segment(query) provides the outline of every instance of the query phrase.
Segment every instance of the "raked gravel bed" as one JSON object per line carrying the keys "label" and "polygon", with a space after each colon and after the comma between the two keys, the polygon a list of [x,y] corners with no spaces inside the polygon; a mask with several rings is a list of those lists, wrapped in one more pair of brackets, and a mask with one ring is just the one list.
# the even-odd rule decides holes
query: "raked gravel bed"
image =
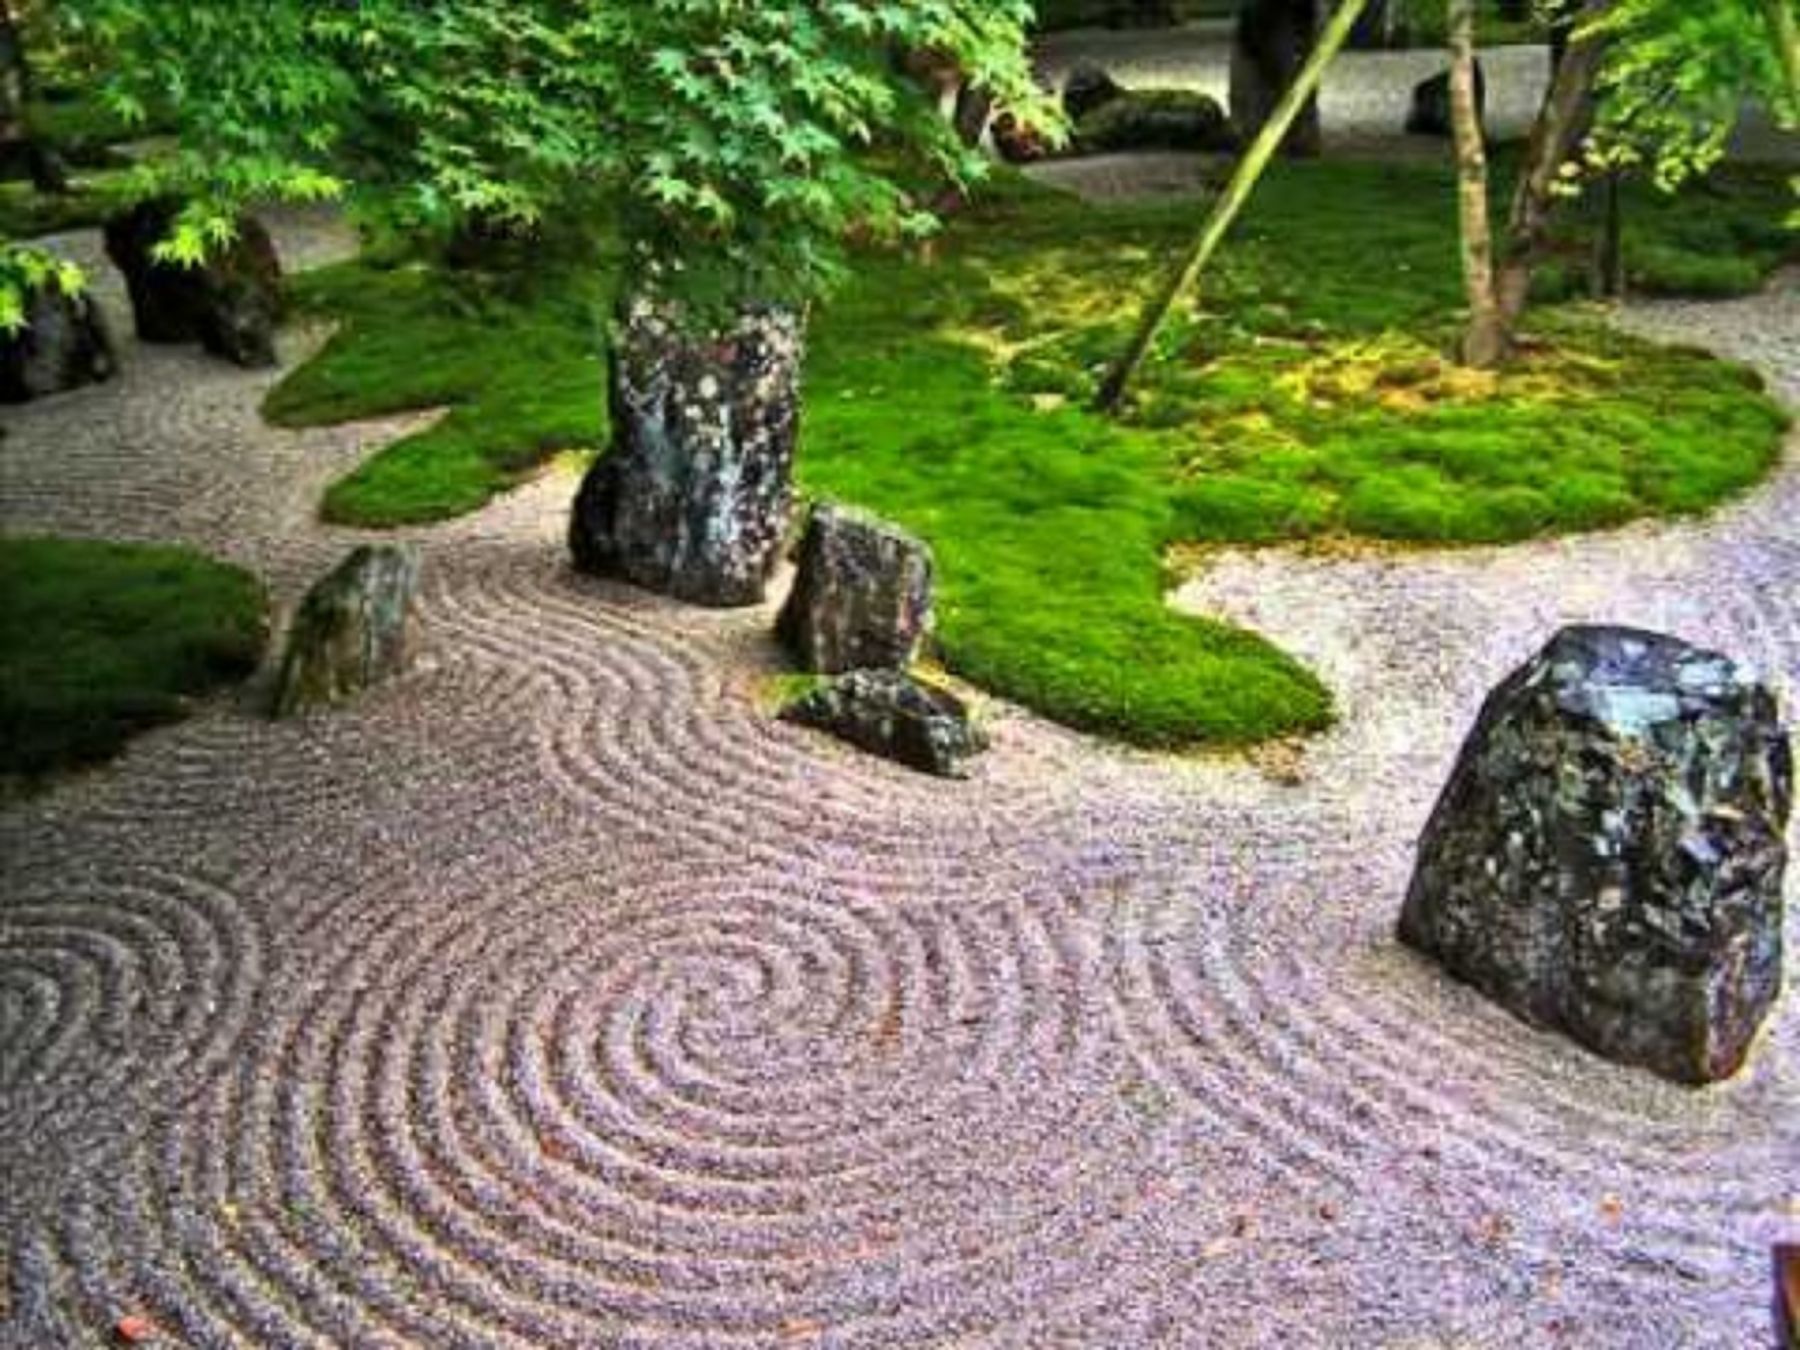
{"label": "raked gravel bed", "polygon": [[[705,613],[570,574],[560,540],[573,478],[553,473],[469,520],[420,532],[428,569],[422,668],[342,714],[276,725],[234,701],[141,740],[115,765],[0,813],[0,1342],[23,1347],[101,1344],[123,1317],[144,1317],[167,1344],[257,1346],[1746,1347],[1767,1339],[1770,1242],[1800,1236],[1800,1007],[1790,996],[1745,1075],[1701,1093],[1612,1066],[1500,1013],[1396,946],[1392,934],[1415,837],[1483,690],[1570,617],[1653,623],[1753,658],[1791,691],[1800,670],[1800,462],[1716,517],[1503,551],[1342,559],[1267,553],[1219,558],[1178,602],[1248,621],[1314,662],[1341,694],[1344,723],[1276,776],[1240,759],[1137,756],[996,708],[995,749],[967,784],[925,781],[768,718],[769,610]],[[405,423],[281,433],[254,415],[270,377],[133,347],[115,384],[9,412],[0,451],[0,528],[187,540],[263,570],[285,605],[357,535],[311,523],[322,485]],[[1629,318],[1759,360],[1799,397],[1793,285],[1731,307],[1650,307]]]}

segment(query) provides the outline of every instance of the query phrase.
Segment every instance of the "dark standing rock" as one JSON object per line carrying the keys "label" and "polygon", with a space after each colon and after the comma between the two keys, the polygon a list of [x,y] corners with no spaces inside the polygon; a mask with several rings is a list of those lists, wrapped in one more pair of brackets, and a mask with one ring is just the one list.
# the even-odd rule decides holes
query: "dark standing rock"
{"label": "dark standing rock", "polygon": [[1070,123],[1077,123],[1087,116],[1124,95],[1126,90],[1116,82],[1105,69],[1091,62],[1082,62],[1073,69],[1064,84],[1062,92],[1062,105]]}
{"label": "dark standing rock", "polygon": [[279,674],[274,701],[275,716],[286,716],[307,708],[339,704],[364,689],[404,671],[412,659],[418,625],[413,605],[418,591],[421,563],[417,547],[385,545],[357,547],[339,566],[312,587],[297,613]]}
{"label": "dark standing rock", "polygon": [[1559,1028],[1609,1058],[1688,1083],[1708,1083],[1737,1071],[1781,981],[1784,835],[1793,796],[1791,748],[1770,692],[1746,679],[1726,658],[1653,633],[1597,627],[1566,629],[1490,696],[1421,840],[1418,864],[1400,922],[1400,937],[1526,1019]]}
{"label": "dark standing rock", "polygon": [[26,303],[26,325],[15,333],[0,332],[0,402],[16,403],[106,380],[116,372],[116,363],[101,311],[87,294],[68,294],[54,279],[32,292]]}
{"label": "dark standing rock", "polygon": [[903,668],[911,662],[931,620],[933,565],[928,547],[892,525],[836,504],[822,504],[814,510],[801,546],[795,582],[777,623],[777,634],[809,672],[836,674],[860,668]]}
{"label": "dark standing rock", "polygon": [[[1239,136],[1247,143],[1265,126],[1306,62],[1316,39],[1319,21],[1317,0],[1245,0],[1237,22],[1230,68],[1230,118]],[[1292,157],[1315,157],[1320,153],[1322,135],[1317,97],[1308,101],[1283,143],[1283,152]]]}
{"label": "dark standing rock", "polygon": [[200,342],[206,350],[244,367],[261,367],[275,364],[274,333],[281,314],[281,269],[273,243],[263,226],[249,215],[238,218],[238,236],[230,246],[196,267],[182,267],[155,261],[153,249],[168,237],[181,207],[170,198],[145,202],[108,222],[105,230],[106,252],[125,277],[139,339],[154,343]]}
{"label": "dark standing rock", "polygon": [[1130,91],[1100,107],[1077,125],[1074,141],[1082,154],[1157,149],[1210,153],[1230,153],[1238,148],[1237,138],[1223,110],[1216,101],[1203,93],[1181,90]]}
{"label": "dark standing rock", "polygon": [[614,445],[584,479],[572,513],[569,543],[578,568],[615,577],[692,603],[721,607],[759,603],[787,530],[792,497],[792,457],[799,424],[801,368],[804,348],[802,318],[792,310],[770,307],[747,308],[729,328],[695,335],[685,329],[671,307],[640,298],[626,303],[609,356]]}
{"label": "dark standing rock", "polygon": [[782,719],[827,732],[864,750],[921,771],[944,777],[962,777],[966,772],[966,761],[986,748],[986,737],[971,721],[965,702],[948,691],[927,685],[899,670],[856,670],[826,682],[788,705],[781,713]]}
{"label": "dark standing rock", "polygon": [[[1449,71],[1438,74],[1418,84],[1413,91],[1411,105],[1405,128],[1407,134],[1447,138],[1453,135]],[[1486,81],[1482,64],[1477,60],[1475,64],[1476,86],[1476,104],[1478,120],[1485,126]]]}

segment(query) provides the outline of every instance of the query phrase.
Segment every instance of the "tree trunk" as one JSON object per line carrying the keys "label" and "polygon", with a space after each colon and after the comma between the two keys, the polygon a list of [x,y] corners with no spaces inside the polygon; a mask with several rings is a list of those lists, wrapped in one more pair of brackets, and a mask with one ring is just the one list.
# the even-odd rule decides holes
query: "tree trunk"
{"label": "tree trunk", "polygon": [[1312,100],[1330,63],[1342,47],[1369,0],[1342,0],[1295,80],[1239,162],[1230,183],[1209,214],[1185,259],[1145,311],[1127,349],[1105,375],[1095,399],[1096,410],[1109,413],[1117,410],[1165,321],[1182,294],[1196,284],[1208,262],[1240,213],[1302,108]]}
{"label": "tree trunk", "polygon": [[743,308],[730,323],[696,332],[672,305],[628,296],[616,326],[610,359],[613,447],[590,471],[574,504],[569,541],[577,566],[701,605],[720,607],[759,603],[786,533],[792,496],[792,459],[799,424],[803,318],[794,311],[770,306]]}
{"label": "tree trunk", "polygon": [[1791,0],[1764,0],[1765,13],[1770,25],[1772,39],[1790,97],[1800,110],[1800,19],[1796,18]]}
{"label": "tree trunk", "polygon": [[[1232,123],[1243,139],[1252,139],[1268,121],[1314,49],[1319,27],[1319,0],[1246,0],[1237,20],[1230,69],[1229,100]],[[1281,150],[1292,157],[1317,157],[1323,140],[1317,98],[1309,98],[1294,120]]]}
{"label": "tree trunk", "polygon": [[1622,172],[1615,167],[1607,172],[1601,184],[1600,222],[1596,234],[1593,266],[1592,289],[1596,298],[1621,299],[1626,291],[1626,274],[1622,230]]}
{"label": "tree trunk", "polygon": [[1531,134],[1525,167],[1513,196],[1496,287],[1501,316],[1509,334],[1516,325],[1528,302],[1532,275],[1541,254],[1555,202],[1554,192],[1562,167],[1586,131],[1593,113],[1595,85],[1605,54],[1605,39],[1585,32],[1587,23],[1608,8],[1608,0],[1590,0],[1576,20],[1576,34],[1562,59]]}
{"label": "tree trunk", "polygon": [[1489,368],[1503,363],[1508,353],[1511,338],[1502,320],[1495,288],[1493,237],[1487,161],[1478,101],[1475,47],[1475,0],[1448,0],[1448,34],[1451,59],[1450,82],[1451,119],[1457,165],[1460,236],[1463,276],[1469,316],[1462,342],[1461,358],[1472,367]]}
{"label": "tree trunk", "polygon": [[47,146],[32,136],[27,123],[27,110],[31,92],[31,76],[21,25],[10,4],[0,0],[0,170],[22,165],[39,192],[60,193],[69,191],[66,171],[59,157]]}

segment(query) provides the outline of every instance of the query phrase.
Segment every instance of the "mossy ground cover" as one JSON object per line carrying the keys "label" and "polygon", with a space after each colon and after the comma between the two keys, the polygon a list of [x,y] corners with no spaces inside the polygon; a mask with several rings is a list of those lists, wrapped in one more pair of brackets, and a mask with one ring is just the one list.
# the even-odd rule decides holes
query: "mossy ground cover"
{"label": "mossy ground cover", "polygon": [[134,731],[180,718],[190,700],[245,677],[257,666],[266,638],[266,595],[253,576],[182,549],[48,538],[0,539],[0,779],[13,783],[113,755]]}
{"label": "mossy ground cover", "polygon": [[[1330,698],[1306,670],[1253,634],[1174,614],[1163,602],[1163,560],[1174,543],[1239,544],[1336,535],[1453,544],[1504,541],[1703,509],[1756,481],[1778,454],[1783,417],[1743,371],[1700,355],[1656,348],[1561,312],[1539,317],[1525,359],[1501,377],[1471,376],[1446,362],[1459,294],[1449,170],[1373,163],[1284,164],[1267,181],[1201,299],[1161,344],[1129,417],[1113,423],[1085,411],[1093,383],[1200,209],[1192,200],[1095,207],[1006,178],[952,225],[931,260],[871,256],[814,322],[800,475],[807,490],[851,499],[917,529],[939,553],[942,656],[953,670],[1063,722],[1149,746],[1250,741],[1323,725]],[[604,281],[540,276],[528,297],[469,303],[430,268],[351,266],[304,281],[303,300],[346,321],[324,356],[275,392],[270,412],[285,422],[318,421],[441,403],[452,410],[436,427],[391,449],[331,491],[327,514],[367,525],[425,519],[474,507],[553,449],[604,438],[598,346]],[[1721,180],[1698,205],[1645,211],[1635,224],[1638,247],[1684,266],[1704,266],[1723,230],[1747,261],[1742,290],[1785,257],[1790,242],[1769,228],[1790,206],[1780,176],[1746,172]],[[1559,248],[1579,253],[1584,217],[1574,212]]]}

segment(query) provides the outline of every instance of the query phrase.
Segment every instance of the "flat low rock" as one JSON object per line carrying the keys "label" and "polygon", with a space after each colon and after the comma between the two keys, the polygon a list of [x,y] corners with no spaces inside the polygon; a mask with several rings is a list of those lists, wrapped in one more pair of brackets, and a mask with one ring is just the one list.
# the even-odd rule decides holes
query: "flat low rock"
{"label": "flat low rock", "polygon": [[273,708],[277,717],[345,702],[367,688],[403,672],[410,664],[416,645],[417,623],[415,608],[421,569],[420,551],[414,546],[360,546],[309,591],[297,613],[279,674]]}
{"label": "flat low rock", "polygon": [[34,290],[26,302],[26,324],[15,333],[0,333],[0,402],[20,403],[109,379],[117,371],[113,348],[100,310],[86,294],[68,294],[53,282]]}
{"label": "flat low rock", "polygon": [[864,750],[921,771],[943,777],[965,777],[968,761],[987,747],[986,735],[973,723],[964,700],[945,690],[928,685],[899,670],[856,670],[834,678],[794,700],[780,713],[783,720],[825,731]]}
{"label": "flat low rock", "polygon": [[1206,94],[1185,90],[1134,90],[1121,93],[1082,117],[1075,126],[1074,147],[1081,154],[1114,153],[1141,150],[1168,150],[1198,153],[1229,153],[1238,148],[1238,138],[1220,104]]}
{"label": "flat low rock", "polygon": [[1724,657],[1658,634],[1611,627],[1568,628],[1491,694],[1425,831],[1399,927],[1401,939],[1529,1021],[1561,1029],[1604,1056],[1685,1083],[1708,1084],[1738,1071],[1781,985],[1785,831],[1793,803],[1792,750],[1772,694]]}
{"label": "flat low rock", "polygon": [[777,622],[777,633],[807,671],[833,675],[860,668],[903,668],[911,662],[931,622],[933,601],[933,562],[929,547],[896,526],[842,505],[822,503],[812,511],[801,545],[795,581]]}
{"label": "flat low rock", "polygon": [[157,260],[153,251],[169,235],[181,208],[177,201],[163,198],[144,202],[106,223],[106,253],[125,278],[139,338],[148,343],[199,342],[206,350],[240,366],[255,368],[275,365],[274,335],[283,309],[281,270],[274,244],[266,229],[251,216],[239,217],[237,239],[199,266],[183,267]]}

